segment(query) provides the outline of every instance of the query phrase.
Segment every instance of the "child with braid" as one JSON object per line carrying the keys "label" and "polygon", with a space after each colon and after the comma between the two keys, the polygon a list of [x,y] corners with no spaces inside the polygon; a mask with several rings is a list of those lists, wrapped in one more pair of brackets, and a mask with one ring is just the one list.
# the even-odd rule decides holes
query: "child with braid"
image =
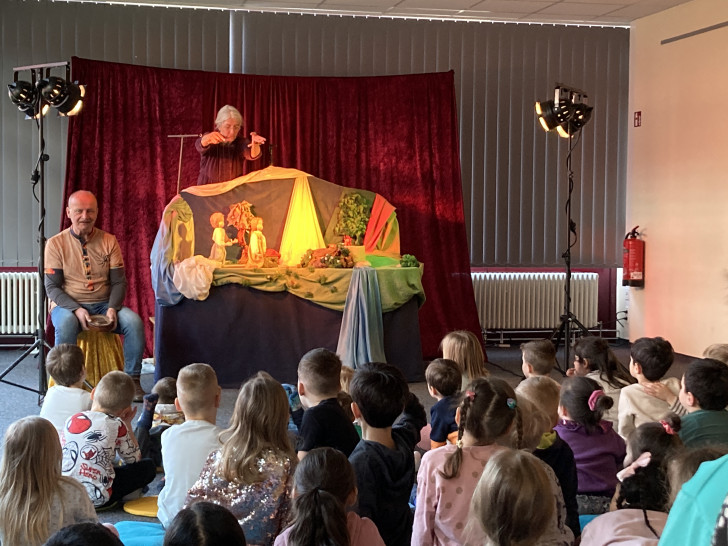
{"label": "child with braid", "polygon": [[555,429],[558,434],[572,449],[577,468],[578,486],[577,502],[580,514],[601,514],[607,511],[618,481],[616,475],[622,468],[626,452],[626,444],[613,428],[611,422],[602,419],[606,411],[612,407],[614,403],[612,399],[604,393],[597,382],[587,377],[573,376],[566,378],[562,384],[559,411],[560,420]]}
{"label": "child with braid", "polygon": [[520,443],[522,425],[514,390],[504,381],[492,378],[478,378],[471,382],[461,394],[461,400],[456,412],[458,435],[456,445],[448,445],[428,452],[423,456],[418,475],[418,500],[415,511],[412,543],[423,546],[448,543],[464,543],[470,501],[476,485],[486,463],[491,456],[512,444],[512,430],[516,430],[516,442]]}

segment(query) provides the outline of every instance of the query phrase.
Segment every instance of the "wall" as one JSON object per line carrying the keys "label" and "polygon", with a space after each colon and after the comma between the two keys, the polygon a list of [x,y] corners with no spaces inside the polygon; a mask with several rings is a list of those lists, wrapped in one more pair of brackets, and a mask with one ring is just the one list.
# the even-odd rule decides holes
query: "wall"
{"label": "wall", "polygon": [[[216,11],[55,2],[48,0],[1,0],[0,5],[0,72],[8,83],[14,67],[69,59],[72,55],[100,60],[173,68],[297,76],[355,76],[454,71],[459,115],[463,198],[472,264],[482,266],[560,267],[568,243],[563,210],[567,192],[566,141],[541,130],[533,109],[535,100],[550,99],[556,81],[586,90],[595,109],[574,153],[575,186],[572,203],[579,234],[572,250],[572,264],[584,267],[614,267],[619,261],[625,197],[629,30],[623,28],[467,23]],[[33,122],[24,122],[9,100],[0,100],[0,267],[32,267],[36,261],[35,228],[39,220],[28,179],[38,154]],[[50,156],[46,171],[47,235],[53,235],[61,224],[67,122],[49,116],[46,128],[46,150]]]}
{"label": "wall", "polygon": [[642,111],[642,127],[629,128],[626,231],[638,224],[646,242],[646,280],[644,289],[630,289],[629,300],[630,339],[660,335],[670,340],[677,352],[699,356],[708,344],[728,341],[728,185],[725,180],[728,169],[728,110],[722,105],[728,94],[728,71],[725,64],[725,52],[728,48],[728,26],[700,33],[666,44],[661,41],[728,22],[728,3],[723,0],[695,0],[689,3],[634,22],[631,32],[630,61],[630,112]]}

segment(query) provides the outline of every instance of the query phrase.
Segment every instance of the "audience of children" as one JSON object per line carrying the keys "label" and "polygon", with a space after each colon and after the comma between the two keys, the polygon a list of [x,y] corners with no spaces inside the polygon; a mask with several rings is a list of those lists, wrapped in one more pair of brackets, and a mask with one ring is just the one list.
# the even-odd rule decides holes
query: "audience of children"
{"label": "audience of children", "polygon": [[[317,419],[318,407],[330,400],[350,425],[352,416],[362,423],[362,438],[348,457],[336,446],[306,448],[293,478],[297,461],[286,433],[288,403],[284,388],[263,371],[241,386],[230,427],[222,432],[215,424],[221,392],[213,368],[201,363],[182,368],[176,384],[170,377],[156,384],[139,422],[152,427],[152,412],[163,427],[170,412],[177,423],[160,435],[167,479],[159,499],[159,518],[167,529],[164,544],[246,544],[288,544],[338,543],[407,544],[482,543],[570,544],[579,530],[572,503],[578,490],[578,513],[604,513],[614,490],[615,511],[597,517],[585,529],[580,543],[589,546],[624,540],[645,544],[702,543],[726,541],[728,475],[728,433],[728,365],[709,357],[728,355],[728,344],[713,345],[687,368],[672,404],[660,399],[675,396],[675,380],[662,380],[675,354],[663,338],[643,338],[632,344],[630,372],[639,383],[625,388],[620,402],[620,425],[635,459],[621,472],[626,446],[603,416],[615,404],[600,386],[617,389],[627,385],[620,365],[603,340],[583,338],[577,342],[575,369],[561,386],[547,376],[551,370],[548,341],[522,344],[524,380],[518,388],[518,397],[505,381],[478,378],[450,405],[464,377],[479,373],[446,357],[432,362],[426,373],[429,392],[437,401],[430,416],[438,431],[442,412],[455,428],[455,443],[426,453],[418,478],[418,502],[413,520],[407,502],[415,474],[412,451],[425,420],[424,411],[396,366],[374,363],[363,365],[355,372],[343,369],[337,355],[323,349],[312,350],[301,359],[297,389],[306,409],[303,420],[316,419],[313,430],[301,423],[302,432],[332,427]],[[60,445],[51,423],[38,417],[22,419],[7,430],[0,476],[0,505],[21,508],[0,512],[0,534],[3,544],[38,544],[67,523],[86,522],[56,533],[48,544],[82,544],[93,535],[95,544],[119,544],[117,536],[98,525],[94,507],[109,505],[154,478],[152,461],[139,461],[139,447],[131,430],[133,387],[122,372],[112,372],[103,378],[93,393],[91,410],[74,411],[62,428]],[[60,388],[43,409],[54,415],[71,397],[60,396],[65,389],[83,392],[83,354],[76,346],[59,346],[49,355],[48,368]],[[37,483],[37,491],[13,488],[25,472],[28,484],[50,476],[50,484]],[[482,349],[476,336],[464,331],[470,349]],[[681,418],[663,413],[684,407],[688,413]],[[680,438],[688,445],[710,445],[696,450],[682,450]],[[113,468],[111,452],[128,464]],[[438,410],[447,405],[453,416]]]}
{"label": "audience of children", "polygon": [[246,537],[241,527],[233,514],[226,508],[210,502],[200,501],[180,511],[174,518],[165,533],[163,546],[247,546]]}
{"label": "audience of children", "polygon": [[679,411],[681,407],[678,403],[672,407],[665,401],[649,394],[645,390],[646,386],[660,383],[673,394],[676,400],[680,389],[680,381],[674,377],[662,379],[674,362],[674,352],[671,344],[661,337],[649,338],[644,337],[637,340],[632,344],[629,368],[630,374],[637,380],[636,384],[626,386],[621,391],[618,412],[618,432],[625,439],[641,424],[649,422],[656,422],[663,418],[667,413]]}
{"label": "audience of children", "polygon": [[468,510],[477,479],[483,471],[484,466],[493,454],[512,445],[512,430],[516,431],[517,438],[523,433],[515,392],[504,380],[480,378],[471,382],[463,392],[456,413],[458,432],[456,444],[429,451],[423,456],[417,478],[418,501],[416,505],[412,535],[412,544],[428,545],[464,542]]}
{"label": "audience of children", "polygon": [[635,381],[610,349],[607,341],[602,338],[594,336],[585,336],[577,340],[574,346],[574,367],[567,370],[567,376],[587,376],[598,383],[602,391],[613,400],[613,406],[605,412],[603,419],[611,422],[615,428],[618,424],[618,412],[620,392],[623,387],[635,383]]}
{"label": "audience of children", "polygon": [[[92,392],[92,406],[90,410],[77,413],[66,421],[61,438],[63,449],[62,473],[76,480],[84,486],[91,501],[97,509],[110,506],[129,494],[144,487],[155,479],[156,467],[152,459],[143,459],[131,424],[136,412],[132,405],[135,394],[135,386],[130,376],[120,371],[113,371],[104,375]],[[124,462],[122,466],[114,466],[115,454]]]}
{"label": "audience of children", "polygon": [[409,392],[407,383],[401,371],[393,365],[381,363],[368,363],[358,368],[350,384],[350,393],[353,400],[352,409],[362,428],[362,438],[349,457],[357,478],[358,496],[357,513],[374,521],[383,540],[389,546],[409,544],[412,531],[412,515],[409,505],[411,490],[415,480],[415,467],[413,451],[420,437],[419,431],[426,423],[426,413],[416,396]]}
{"label": "audience of children", "polygon": [[61,476],[61,449],[57,431],[49,420],[36,416],[29,416],[12,423],[5,432],[2,461],[0,465],[0,540],[4,546],[40,546],[55,532],[65,526],[80,522],[97,522],[98,518],[84,488],[74,480]]}
{"label": "audience of children", "polygon": [[650,422],[641,425],[631,434],[629,442],[631,451],[637,455],[636,460],[619,473],[617,477],[621,480],[616,498],[616,510],[604,514],[591,521],[584,529],[581,544],[585,546],[605,546],[616,541],[656,545],[666,523],[669,506],[669,488],[666,472],[667,463],[682,447],[682,443],[677,435],[668,427],[656,422]]}
{"label": "audience of children", "polygon": [[356,480],[352,466],[345,455],[334,448],[324,447],[312,449],[296,468],[294,480],[291,524],[275,541],[275,546],[302,546],[332,544],[347,544],[351,546],[385,546],[375,524],[368,518],[361,518],[353,511],[346,510],[355,504],[357,495]]}
{"label": "audience of children", "polygon": [[605,411],[612,407],[613,401],[600,387],[598,383],[589,377],[573,376],[565,379],[562,385],[559,412],[561,418],[555,429],[559,435],[572,449],[577,467],[578,485],[577,501],[580,514],[600,514],[607,511],[617,483],[616,474],[622,467],[626,452],[625,442],[612,427],[612,423],[602,419]]}
{"label": "audience of children", "polygon": [[83,351],[77,346],[72,344],[59,344],[50,350],[46,358],[46,370],[56,384],[47,390],[40,412],[40,416],[50,421],[56,428],[59,436],[68,418],[76,413],[89,410],[91,406],[91,394],[83,388],[86,376]]}
{"label": "audience of children", "polygon": [[241,386],[234,408],[230,426],[221,434],[222,448],[210,454],[197,480],[188,492],[184,506],[189,506],[198,500],[206,500],[226,507],[232,512],[243,529],[248,542],[252,544],[272,544],[275,538],[284,528],[289,512],[291,484],[296,458],[287,433],[288,417],[288,398],[283,387],[266,372],[259,372]]}
{"label": "audience of children", "polygon": [[686,408],[687,413],[681,420],[680,436],[686,447],[698,447],[715,444],[728,444],[728,411],[724,410],[728,402],[728,367],[719,361],[711,359],[698,359],[691,362],[682,377],[679,397],[681,404]]}
{"label": "audience of children", "polygon": [[166,528],[183,505],[188,491],[197,479],[210,453],[221,447],[219,436],[222,431],[216,424],[217,412],[220,402],[221,392],[215,372],[211,366],[201,363],[195,363],[181,368],[177,380],[177,397],[174,403],[185,415],[184,423],[169,428],[162,433],[161,440],[162,458],[164,462],[165,483],[158,497],[158,518]]}
{"label": "audience of children", "polygon": [[456,398],[461,386],[461,376],[460,369],[457,363],[449,359],[439,358],[432,361],[426,369],[425,376],[429,394],[438,401],[430,408],[430,448],[434,449],[445,445],[449,442],[454,444],[458,434],[458,426],[455,420],[456,407],[458,402]]}
{"label": "audience of children", "polygon": [[461,388],[464,389],[472,380],[483,377],[487,377],[489,373],[485,366],[485,355],[483,351],[481,340],[472,332],[464,330],[458,330],[448,333],[442,340],[440,346],[444,358],[457,362],[461,369],[462,377]]}
{"label": "audience of children", "polygon": [[349,456],[358,443],[360,438],[351,420],[345,413],[337,399],[340,388],[342,364],[340,358],[334,353],[322,347],[310,351],[303,356],[298,365],[298,379],[297,388],[304,411],[299,431],[298,458],[302,459],[308,451],[317,447],[334,447]]}
{"label": "audience of children", "polygon": [[522,353],[522,372],[526,378],[534,376],[549,376],[556,365],[556,350],[554,344],[547,338],[542,340],[535,340],[521,344],[520,348]]}
{"label": "audience of children", "polygon": [[552,542],[540,540],[555,518],[555,509],[552,503],[548,502],[551,487],[543,464],[532,455],[523,451],[504,449],[493,454],[486,463],[472,496],[469,525],[467,534],[478,538],[469,540],[469,544],[508,545],[555,544]]}
{"label": "audience of children", "polygon": [[515,390],[519,400],[528,400],[544,412],[548,418],[547,426],[543,432],[539,444],[533,452],[535,456],[551,467],[560,484],[566,512],[566,523],[576,538],[581,532],[576,496],[578,487],[576,465],[573,452],[569,446],[558,434],[554,429],[559,419],[558,410],[560,395],[560,384],[549,377],[541,376],[533,376],[519,383]]}

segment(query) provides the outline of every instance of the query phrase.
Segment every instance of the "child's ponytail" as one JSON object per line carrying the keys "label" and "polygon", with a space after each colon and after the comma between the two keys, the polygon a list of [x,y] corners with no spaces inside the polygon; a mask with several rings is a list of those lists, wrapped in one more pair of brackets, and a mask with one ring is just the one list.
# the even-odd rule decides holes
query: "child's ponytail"
{"label": "child's ponytail", "polygon": [[565,379],[562,385],[560,401],[561,405],[566,408],[570,419],[581,424],[589,431],[595,430],[599,425],[604,414],[613,406],[614,402],[612,398],[606,395],[597,382],[590,378],[579,376],[573,376]]}
{"label": "child's ponytail", "polygon": [[290,546],[348,546],[350,539],[348,532],[346,512],[343,503],[334,495],[324,490],[315,488],[299,495],[295,500],[295,511],[294,522],[287,541]]}
{"label": "child's ponytail", "polygon": [[514,390],[503,380],[491,378],[480,378],[471,382],[461,394],[460,415],[456,448],[446,459],[443,469],[439,473],[446,479],[457,478],[462,462],[463,435],[466,430],[475,440],[476,445],[489,445],[494,443],[508,432],[510,426],[516,419],[518,442],[520,443],[522,435],[522,426]]}
{"label": "child's ponytail", "polygon": [[349,546],[350,540],[347,526],[346,503],[355,499],[356,481],[353,469],[346,456],[336,449],[327,447],[312,449],[297,466],[294,478],[294,494],[291,524],[287,543],[292,546]]}

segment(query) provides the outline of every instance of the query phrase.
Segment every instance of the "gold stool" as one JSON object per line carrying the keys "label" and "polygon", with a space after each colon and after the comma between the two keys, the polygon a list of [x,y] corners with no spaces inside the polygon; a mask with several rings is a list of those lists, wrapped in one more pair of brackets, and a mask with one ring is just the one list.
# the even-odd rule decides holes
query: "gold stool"
{"label": "gold stool", "polygon": [[[103,376],[110,371],[124,371],[124,361],[123,350],[120,336],[112,332],[89,331],[81,331],[77,337],[77,345],[84,351],[86,374],[86,381],[91,387],[95,387]],[[49,387],[55,384],[52,378],[49,378]]]}

